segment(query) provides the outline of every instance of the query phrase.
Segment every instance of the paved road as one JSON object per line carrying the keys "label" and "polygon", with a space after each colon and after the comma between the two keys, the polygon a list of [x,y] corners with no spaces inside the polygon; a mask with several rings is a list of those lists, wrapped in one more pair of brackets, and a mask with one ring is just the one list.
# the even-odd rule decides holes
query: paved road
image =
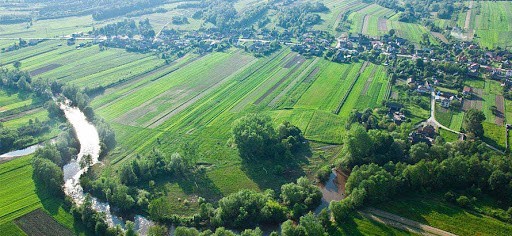
{"label": "paved road", "polygon": [[434,236],[458,236],[454,234],[434,227],[411,220],[403,217],[370,207],[360,212],[364,216],[375,221],[382,223],[389,226],[421,235]]}

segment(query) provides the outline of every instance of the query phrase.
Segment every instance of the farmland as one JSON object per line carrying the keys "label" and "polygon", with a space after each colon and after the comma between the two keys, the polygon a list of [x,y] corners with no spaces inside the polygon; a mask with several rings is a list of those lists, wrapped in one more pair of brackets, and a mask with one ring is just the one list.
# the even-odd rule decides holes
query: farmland
{"label": "farmland", "polygon": [[[32,178],[33,169],[30,163],[32,156],[28,156],[0,164],[0,180],[3,186],[0,190],[1,195],[4,196],[0,200],[0,228],[1,232],[11,232],[11,235],[23,235],[22,231],[12,222],[19,217],[24,215],[37,209],[42,209],[67,228],[75,230],[74,221],[70,213],[64,207],[63,202],[48,195],[35,184]],[[82,234],[81,230],[76,229],[75,233]]]}
{"label": "farmland", "polygon": [[475,30],[476,28],[477,39],[480,44],[485,47],[494,47],[498,46],[505,47],[512,47],[512,45],[509,39],[512,37],[512,3],[507,1],[501,1],[497,2],[479,2],[479,13],[476,17]]}
{"label": "farmland", "polygon": [[[477,46],[460,42],[449,36],[450,28],[456,25],[476,34],[475,40],[485,47],[508,46],[503,38],[509,38],[511,5],[507,2],[456,2],[457,11],[440,20],[439,1],[429,2],[425,10],[416,2],[395,1],[398,6],[378,1],[342,0],[325,0],[309,5],[301,1],[273,1],[240,0],[230,1],[171,1],[147,12],[103,20],[93,20],[91,15],[0,25],[0,48],[17,43],[16,38],[47,37],[36,45],[25,46],[0,53],[0,66],[19,73],[18,68],[29,73],[35,82],[56,81],[63,84],[46,84],[25,89],[19,76],[6,78],[0,93],[0,119],[2,129],[22,133],[19,128],[36,120],[46,122],[54,111],[29,93],[45,91],[59,99],[61,90],[76,106],[78,98],[83,98],[88,119],[100,130],[101,164],[95,166],[81,179],[86,191],[105,199],[123,214],[140,214],[154,221],[215,228],[223,213],[222,198],[245,189],[267,194],[264,203],[282,207],[283,219],[300,219],[309,203],[293,204],[281,187],[305,175],[312,182],[308,186],[320,184],[332,168],[353,173],[352,191],[339,202],[341,210],[334,204],[329,214],[337,223],[323,219],[323,228],[333,235],[410,235],[369,219],[357,212],[369,204],[384,202],[381,209],[454,233],[466,235],[476,232],[483,235],[510,234],[510,225],[445,202],[440,196],[408,196],[417,186],[411,186],[417,176],[442,174],[455,163],[469,163],[470,158],[483,169],[457,186],[451,186],[450,178],[442,179],[444,188],[469,188],[472,184],[485,194],[509,187],[508,161],[500,164],[481,142],[504,149],[505,126],[512,118],[512,104],[500,81],[488,80],[491,69],[507,65]],[[0,180],[6,185],[0,191],[0,220],[0,231],[12,234],[44,234],[45,230],[86,234],[61,200],[49,198],[32,179],[31,155],[0,164]],[[462,129],[465,112],[472,108],[482,111],[485,116],[483,137],[457,144],[458,134],[439,129],[437,135],[419,127],[430,117],[430,84],[434,89],[458,95],[464,86],[472,87],[474,95],[463,100],[462,109],[436,107],[435,119],[450,129],[472,133]],[[236,133],[240,118],[252,114],[266,122],[270,131],[263,149],[269,153],[252,156],[245,153]],[[33,143],[51,139],[68,128],[64,123],[53,122],[49,131],[34,139]],[[72,46],[61,36],[81,31],[87,33]],[[153,214],[159,200],[167,205],[163,217]],[[492,182],[499,173],[490,168],[503,168],[504,180]],[[258,139],[260,134],[242,126],[245,135]],[[73,97],[65,86],[75,86],[82,91]],[[472,60],[478,60],[477,72],[468,73]],[[431,166],[433,171],[420,172],[423,164]],[[371,178],[377,184],[356,183]],[[148,18],[152,27],[138,21]],[[44,222],[48,227],[35,226],[34,222]],[[468,227],[459,230],[456,226],[466,223]],[[430,188],[429,183],[421,183],[421,188]],[[206,214],[199,217],[187,218],[197,213]],[[61,147],[52,156],[67,150]],[[344,207],[351,209],[344,218]],[[504,201],[509,200],[509,194],[503,194]],[[438,142],[437,136],[450,143]],[[422,141],[429,145],[413,145]],[[203,199],[212,206],[202,205]],[[263,127],[259,122],[255,129]]]}

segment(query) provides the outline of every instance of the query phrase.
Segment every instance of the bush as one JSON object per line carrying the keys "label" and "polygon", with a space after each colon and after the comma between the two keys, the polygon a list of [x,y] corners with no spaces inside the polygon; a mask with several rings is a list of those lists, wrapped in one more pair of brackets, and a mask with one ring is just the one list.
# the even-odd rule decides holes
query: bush
{"label": "bush", "polygon": [[330,167],[331,166],[324,166],[317,171],[316,176],[316,177],[319,181],[320,182],[325,184],[329,179],[330,175],[331,175],[332,171]]}
{"label": "bush", "polygon": [[462,207],[466,208],[471,206],[471,200],[467,197],[463,195],[459,196],[456,200],[457,204]]}

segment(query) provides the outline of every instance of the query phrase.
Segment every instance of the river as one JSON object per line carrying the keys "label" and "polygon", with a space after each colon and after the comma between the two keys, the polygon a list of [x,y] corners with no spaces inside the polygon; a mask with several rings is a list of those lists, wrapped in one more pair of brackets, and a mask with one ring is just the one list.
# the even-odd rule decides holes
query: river
{"label": "river", "polygon": [[[63,167],[64,177],[65,183],[64,188],[64,192],[73,199],[75,203],[79,205],[83,203],[85,196],[79,180],[81,175],[87,171],[89,167],[100,162],[98,159],[100,152],[100,140],[98,132],[95,126],[87,120],[86,116],[78,108],[69,106],[67,103],[61,103],[60,107],[64,112],[66,118],[75,131],[78,140],[80,144],[80,151],[76,158]],[[316,208],[315,213],[317,214],[323,209],[328,207],[330,202],[342,200],[345,196],[345,185],[347,178],[345,174],[333,169],[328,181],[324,184],[317,185],[322,193],[322,204]],[[105,213],[107,223],[112,227],[119,225],[124,228],[126,220],[114,213],[108,203],[92,197],[93,208],[97,211]],[[43,144],[37,144],[24,149],[6,153],[0,156],[0,162],[8,160],[33,153],[38,148]],[[135,224],[135,228],[141,236],[147,235],[150,226],[155,223],[142,216],[136,215],[132,220]],[[80,163],[86,155],[91,155],[91,162],[89,166],[80,167]],[[267,233],[277,230],[281,227],[277,225],[267,228],[263,226],[263,230]],[[174,227],[170,227],[170,235],[173,235]]]}
{"label": "river", "polygon": [[[80,151],[76,158],[63,167],[65,184],[64,185],[64,190],[65,194],[71,197],[75,203],[79,205],[82,204],[86,196],[81,185],[79,180],[81,175],[87,171],[89,167],[95,164],[100,163],[98,159],[100,152],[100,140],[98,132],[94,125],[87,120],[85,115],[78,108],[69,106],[65,103],[61,103],[60,107],[64,112],[66,118],[75,131],[78,140],[80,144]],[[92,197],[93,208],[99,212],[105,212],[107,223],[112,227],[119,225],[124,228],[126,220],[112,212],[108,202],[100,201],[99,199]],[[132,220],[135,224],[135,228],[141,236],[147,235],[148,229],[154,223],[142,216],[136,215]],[[91,155],[91,161],[90,165],[81,168],[79,164],[86,155]]]}

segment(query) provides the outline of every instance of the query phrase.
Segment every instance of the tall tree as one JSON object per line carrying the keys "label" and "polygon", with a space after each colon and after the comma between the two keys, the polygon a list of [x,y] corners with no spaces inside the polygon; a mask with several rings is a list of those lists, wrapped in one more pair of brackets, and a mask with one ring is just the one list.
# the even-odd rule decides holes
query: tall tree
{"label": "tall tree", "polygon": [[466,114],[464,117],[463,123],[463,127],[466,132],[472,133],[477,137],[483,137],[484,133],[484,131],[482,123],[486,118],[483,112],[474,109],[470,109]]}

